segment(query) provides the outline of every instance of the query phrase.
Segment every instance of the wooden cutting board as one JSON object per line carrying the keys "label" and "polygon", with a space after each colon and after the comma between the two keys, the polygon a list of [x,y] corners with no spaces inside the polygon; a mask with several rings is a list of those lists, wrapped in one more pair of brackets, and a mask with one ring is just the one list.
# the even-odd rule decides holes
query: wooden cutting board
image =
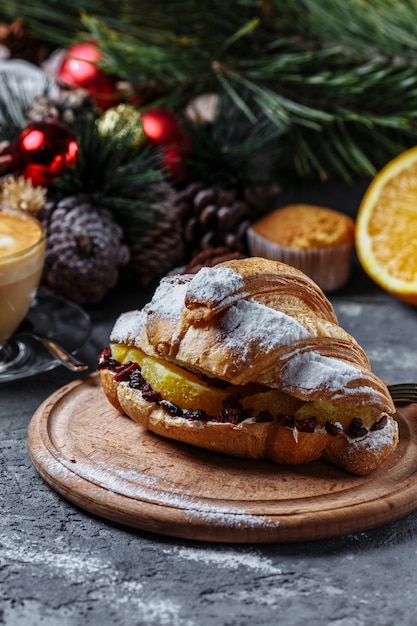
{"label": "wooden cutting board", "polygon": [[31,420],[28,431],[29,451],[36,470],[51,487],[71,502],[96,515],[138,529],[187,539],[222,542],[293,542],[325,538],[365,530],[399,519],[417,508],[417,406],[412,404],[397,413],[400,426],[400,444],[393,458],[367,477],[353,476],[323,461],[299,467],[278,466],[266,461],[244,460],[206,451],[158,437],[119,413],[109,404],[102,391],[97,373],[84,380],[73,382],[57,391],[38,408]]}

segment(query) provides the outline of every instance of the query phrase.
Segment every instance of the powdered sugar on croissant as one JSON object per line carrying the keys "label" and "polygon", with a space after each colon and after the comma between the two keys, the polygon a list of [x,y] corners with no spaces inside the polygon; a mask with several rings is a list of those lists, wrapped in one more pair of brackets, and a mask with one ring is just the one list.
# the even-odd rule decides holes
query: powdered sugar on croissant
{"label": "powdered sugar on croissant", "polygon": [[338,325],[332,306],[317,285],[300,272],[284,264],[256,258],[228,262],[213,268],[204,268],[193,277],[174,276],[163,280],[152,301],[145,309],[147,313],[146,331],[149,342],[159,354],[209,376],[220,378],[235,384],[256,382],[281,389],[304,400],[322,399],[353,404],[375,403],[382,411],[393,413],[394,407],[386,386],[371,373],[368,357],[352,337]]}
{"label": "powdered sugar on croissant", "polygon": [[[143,310],[122,314],[114,326],[111,336],[111,343],[135,346],[151,357],[172,363],[199,376],[220,380],[239,390],[254,383],[283,392],[300,403],[295,406],[295,420],[316,418],[315,412],[321,416],[311,433],[293,436],[293,444],[286,443],[295,453],[281,451],[278,433],[284,442],[282,417],[273,416],[273,421],[264,426],[263,443],[260,447],[243,454],[244,446],[236,453],[250,456],[265,456],[279,462],[306,462],[322,456],[352,471],[364,473],[374,468],[394,451],[398,441],[398,427],[390,416],[396,411],[385,384],[371,372],[368,358],[355,339],[339,326],[332,306],[318,286],[300,271],[282,263],[259,258],[250,258],[225,262],[212,268],[202,268],[196,275],[180,275],[163,278],[151,301]],[[189,436],[190,427],[183,418],[162,416],[159,405],[149,408],[145,426],[167,436],[233,454],[235,447],[213,443],[213,438]],[[353,421],[356,414],[365,420],[366,428],[361,427],[352,439],[352,428],[330,435],[331,428],[326,424],[338,424],[337,411],[347,411]],[[130,415],[136,396],[125,390],[119,393],[120,406]],[[314,452],[307,452],[304,458],[300,451],[308,447],[302,439],[315,434]],[[213,429],[224,426],[209,417],[203,426],[213,423]],[[141,408],[133,418],[144,423],[139,414],[145,410],[141,403]],[[239,422],[233,432],[234,437],[242,427]],[[123,407],[123,395],[128,395],[129,399]]]}

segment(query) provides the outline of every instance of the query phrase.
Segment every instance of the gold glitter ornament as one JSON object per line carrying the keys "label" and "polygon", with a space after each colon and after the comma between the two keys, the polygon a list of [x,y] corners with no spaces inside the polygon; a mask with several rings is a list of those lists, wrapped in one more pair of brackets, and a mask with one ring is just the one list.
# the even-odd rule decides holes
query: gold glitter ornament
{"label": "gold glitter ornament", "polygon": [[47,198],[47,188],[40,186],[33,186],[32,182],[22,176],[16,177],[10,176],[0,184],[0,204],[12,209],[27,212],[35,217],[43,207]]}
{"label": "gold glitter ornament", "polygon": [[136,148],[145,143],[146,138],[139,112],[133,106],[126,104],[121,104],[116,107],[110,108],[102,115],[98,121],[98,127],[100,134],[104,137],[112,135],[120,140],[124,140],[127,136],[131,136],[131,147]]}

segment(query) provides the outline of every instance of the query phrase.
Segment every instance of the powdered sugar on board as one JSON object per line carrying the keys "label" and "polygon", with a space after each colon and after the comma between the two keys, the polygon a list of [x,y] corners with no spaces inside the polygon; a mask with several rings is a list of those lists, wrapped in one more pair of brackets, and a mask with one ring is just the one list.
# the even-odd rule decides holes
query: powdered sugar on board
{"label": "powdered sugar on board", "polygon": [[76,461],[65,458],[51,458],[50,453],[40,452],[37,456],[37,462],[47,474],[53,476],[64,484],[68,479],[68,471],[72,474],[72,480],[93,484],[109,493],[117,494],[141,502],[145,502],[177,509],[183,511],[185,519],[190,524],[202,522],[212,525],[238,529],[249,528],[277,528],[280,520],[274,520],[263,515],[252,514],[238,506],[221,505],[217,502],[213,504],[196,499],[188,493],[169,488],[165,490],[161,489],[161,481],[156,478],[131,469],[127,470],[120,467],[109,467],[108,462],[97,462],[92,459]]}

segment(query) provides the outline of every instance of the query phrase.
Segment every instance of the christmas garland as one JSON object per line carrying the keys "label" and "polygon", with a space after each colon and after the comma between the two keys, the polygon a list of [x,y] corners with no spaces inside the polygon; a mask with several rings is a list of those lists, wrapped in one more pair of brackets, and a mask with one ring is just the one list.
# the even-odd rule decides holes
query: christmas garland
{"label": "christmas garland", "polygon": [[85,57],[69,67],[74,50],[62,51],[53,75],[27,62],[12,60],[1,62],[0,67],[7,88],[0,100],[0,202],[5,206],[31,212],[41,221],[48,235],[43,282],[49,288],[79,303],[97,302],[116,284],[123,269],[132,270],[139,286],[144,286],[176,267],[185,265],[203,251],[212,250],[219,254],[246,254],[246,229],[256,215],[269,209],[278,187],[268,168],[255,166],[258,160],[274,164],[273,138],[266,123],[250,124],[227,98],[211,94],[191,102],[187,110],[179,113],[165,107],[138,107],[121,97],[115,85],[95,63],[97,47],[93,44],[84,44],[75,51]]}
{"label": "christmas garland", "polygon": [[[11,58],[0,63],[1,92],[0,103],[0,203],[35,213],[48,234],[43,281],[48,287],[79,303],[97,302],[118,282],[120,271],[131,270],[141,287],[179,266],[189,266],[197,255],[247,254],[246,231],[252,221],[271,209],[277,194],[290,181],[308,179],[313,164],[319,179],[330,175],[322,168],[323,158],[334,166],[333,175],[372,175],[377,165],[415,141],[414,115],[366,117],[340,104],[338,117],[310,106],[297,105],[282,93],[270,95],[239,75],[232,78],[225,65],[215,70],[222,87],[218,91],[200,94],[184,103],[184,92],[173,107],[163,105],[169,81],[158,98],[158,85],[147,91],[111,72],[101,37],[50,51],[40,66]],[[338,76],[316,71],[322,61],[333,59],[332,47],[314,45],[314,55],[297,52],[294,42],[279,40],[271,49],[271,55],[287,77],[297,70],[294,62],[304,64],[305,98],[313,97],[319,83],[336,95],[339,81],[358,85],[359,74],[375,83],[387,80],[386,66],[378,54],[365,62],[363,50],[347,74],[344,55]],[[402,58],[390,68],[390,79],[414,84],[413,68]],[[355,133],[374,133],[381,123],[393,131],[378,141],[359,140]],[[249,29],[242,29],[237,39],[248,37]],[[372,96],[366,81],[360,88]],[[302,148],[294,154],[294,145]]]}

